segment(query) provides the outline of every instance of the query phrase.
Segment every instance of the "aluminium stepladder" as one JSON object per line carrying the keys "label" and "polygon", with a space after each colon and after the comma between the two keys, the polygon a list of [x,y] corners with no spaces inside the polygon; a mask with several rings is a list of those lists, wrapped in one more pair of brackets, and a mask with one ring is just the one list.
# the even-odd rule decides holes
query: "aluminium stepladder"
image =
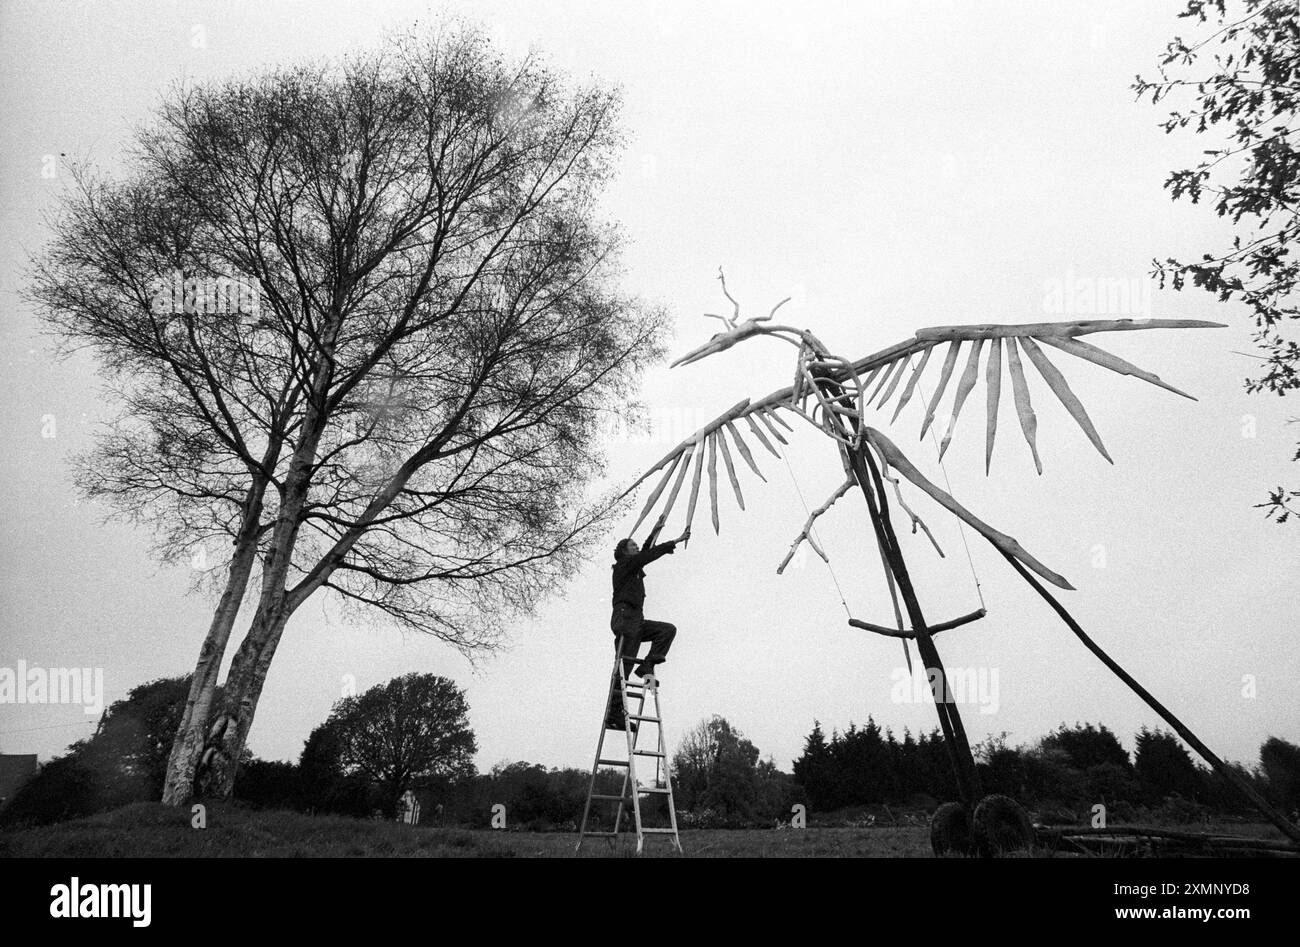
{"label": "aluminium stepladder", "polygon": [[[587,837],[603,837],[613,844],[621,828],[625,810],[629,805],[636,834],[636,854],[642,853],[646,836],[660,835],[665,837],[678,852],[682,851],[678,832],[669,762],[663,728],[657,680],[651,676],[638,685],[628,682],[625,661],[632,663],[622,653],[622,637],[616,640],[614,666],[606,702],[602,712],[601,730],[576,848],[579,852]],[[623,711],[623,729],[628,757],[624,760],[605,757],[606,719],[616,698]],[[648,827],[643,824],[642,796],[666,796],[669,827]],[[588,827],[593,802],[618,802],[612,831],[589,831]],[[617,795],[596,792],[597,775],[602,767],[624,768],[622,791]],[[638,758],[655,759],[656,777],[652,786],[642,787],[637,780],[636,763]],[[646,724],[653,724],[657,732],[656,750],[640,749],[637,744]],[[653,715],[646,713],[647,695],[653,695]],[[629,698],[638,700],[634,711]]]}

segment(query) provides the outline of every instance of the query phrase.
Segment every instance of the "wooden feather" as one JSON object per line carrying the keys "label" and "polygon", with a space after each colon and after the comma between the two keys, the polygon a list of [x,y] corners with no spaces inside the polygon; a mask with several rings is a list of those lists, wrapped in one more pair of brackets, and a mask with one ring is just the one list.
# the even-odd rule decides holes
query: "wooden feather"
{"label": "wooden feather", "polygon": [[708,464],[709,492],[710,498],[712,521],[716,535],[720,530],[717,490],[717,467],[716,463],[717,451],[716,437],[709,437],[708,442],[709,449]]}
{"label": "wooden feather", "polygon": [[775,456],[779,458],[781,456],[769,441],[763,432],[756,423],[751,415],[746,415],[745,420],[753,432],[758,438],[761,443]]}
{"label": "wooden feather", "polygon": [[630,532],[634,534],[637,528],[647,515],[656,502],[681,461],[684,454],[689,454],[691,448],[687,448],[686,451],[678,453],[648,498]]}
{"label": "wooden feather", "polygon": [[876,404],[878,409],[883,407],[887,402],[899,385],[910,361],[910,357],[904,357],[896,360],[894,370],[891,372],[892,378],[884,394]]}
{"label": "wooden feather", "polygon": [[1023,433],[1031,450],[1037,471],[1041,476],[1042,466],[1036,446],[1036,418],[1031,403],[1027,384],[1014,338],[1009,338],[1007,343],[1008,363],[1012,381],[1014,400]]}
{"label": "wooden feather", "polygon": [[921,359],[913,371],[905,387],[890,423],[896,420],[900,412],[910,399],[933,351],[935,346],[930,346],[924,349]]}
{"label": "wooden feather", "polygon": [[1095,363],[1120,374],[1133,376],[1192,400],[1197,400],[1195,397],[1165,382],[1154,374],[1141,369],[1121,358],[1090,344],[1077,339],[1051,336],[1039,336],[1040,340],[1073,355]]}
{"label": "wooden feather", "polygon": [[755,413],[759,420],[767,427],[769,431],[776,440],[783,444],[788,444],[788,442],[776,428],[766,411],[759,411]]}
{"label": "wooden feather", "polygon": [[787,422],[772,408],[767,408],[764,412],[775,422],[789,431],[793,432],[793,427]]}
{"label": "wooden feather", "polygon": [[745,506],[742,492],[735,471],[731,455],[725,438],[720,429],[714,436],[719,445],[728,475],[740,509],[744,510]]}
{"label": "wooden feather", "polygon": [[741,455],[745,460],[752,471],[762,480],[766,482],[765,478],[757,466],[753,458],[748,446],[733,423],[729,421],[725,426],[730,433]]}
{"label": "wooden feather", "polygon": [[939,452],[939,458],[941,461],[951,441],[958,417],[966,399],[975,385],[978,369],[979,356],[982,349],[984,339],[977,339],[973,346],[963,373],[959,381],[949,422],[946,432],[942,440]]}
{"label": "wooden feather", "polygon": [[1060,588],[1073,590],[1073,586],[1063,577],[1046,567],[1031,555],[1013,538],[993,528],[978,518],[947,493],[930,482],[887,437],[875,429],[868,427],[864,429],[869,443],[878,451],[888,465],[898,471],[921,490],[977,531],[997,548],[1020,562],[1043,578]]}
{"label": "wooden feather", "polygon": [[1224,327],[1225,324],[1201,320],[1167,319],[1119,319],[1115,320],[1083,320],[1079,321],[1023,324],[994,324],[930,327],[917,330],[915,339],[925,341],[942,341],[957,338],[963,339],[1030,336],[1045,341],[1048,337],[1059,338],[1102,332],[1174,328],[1197,328]]}
{"label": "wooden feather", "polygon": [[[627,496],[652,475],[670,462],[675,462],[685,448],[699,443],[701,439],[727,422],[752,409],[750,399],[743,399],[676,446],[628,487],[620,496]],[[770,400],[779,400],[779,396],[785,393],[778,392],[768,398]]]}
{"label": "wooden feather", "polygon": [[1104,446],[1098,432],[1086,412],[1083,405],[1070,388],[1064,376],[1035,343],[1033,339],[1025,337],[1019,340],[1026,353],[1044,379],[1102,456],[1110,463],[1114,463]]}
{"label": "wooden feather", "polygon": [[693,453],[694,448],[690,448],[684,455],[672,488],[654,528],[654,535],[657,535],[665,523],[675,503],[688,470],[690,459],[690,453]]}
{"label": "wooden feather", "polygon": [[704,450],[698,450],[695,460],[695,469],[693,473],[691,491],[689,499],[685,526],[684,531],[689,530],[692,524],[700,490],[703,470]]}
{"label": "wooden feather", "polygon": [[[891,378],[896,372],[898,365],[897,361],[886,365],[873,392],[864,398],[864,403],[869,404],[876,398],[889,382]],[[866,390],[864,385],[863,392]]]}
{"label": "wooden feather", "polygon": [[942,370],[938,385],[928,407],[921,431],[922,440],[934,419],[935,411],[953,371],[962,342],[958,339],[951,342]]}
{"label": "wooden feather", "polygon": [[986,447],[986,477],[990,470],[998,417],[1001,381],[1001,338],[990,338],[990,350],[986,373],[987,397]]}

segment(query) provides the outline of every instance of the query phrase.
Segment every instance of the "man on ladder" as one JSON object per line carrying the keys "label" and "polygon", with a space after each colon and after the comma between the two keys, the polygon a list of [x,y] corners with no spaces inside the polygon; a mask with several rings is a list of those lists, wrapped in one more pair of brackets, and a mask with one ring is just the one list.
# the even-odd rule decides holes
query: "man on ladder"
{"label": "man on ladder", "polygon": [[[690,537],[689,527],[681,537],[642,550],[631,537],[619,541],[614,551],[611,629],[617,642],[621,637],[625,679],[631,672],[645,679],[653,676],[657,665],[663,663],[676,633],[674,624],[644,618],[643,610],[645,597],[644,567],[664,555],[673,553],[678,543],[685,543]],[[621,700],[612,700],[607,710],[605,724],[608,729],[624,729],[624,710]],[[651,642],[651,649],[633,670],[639,648],[643,641]]]}

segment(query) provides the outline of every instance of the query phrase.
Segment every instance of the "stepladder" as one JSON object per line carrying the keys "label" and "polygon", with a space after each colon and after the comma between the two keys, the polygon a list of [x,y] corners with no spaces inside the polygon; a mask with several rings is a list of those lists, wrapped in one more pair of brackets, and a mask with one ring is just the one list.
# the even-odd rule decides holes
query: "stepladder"
{"label": "stepladder", "polygon": [[[588,838],[605,838],[613,847],[625,825],[635,832],[637,855],[644,851],[647,838],[662,837],[678,852],[682,852],[672,791],[671,768],[662,720],[659,682],[652,673],[634,682],[629,680],[630,667],[636,658],[622,654],[623,638],[616,639],[614,660],[587,797],[580,825],[577,852]],[[653,760],[653,778],[645,781],[638,774],[638,765],[647,776]],[[626,757],[619,752],[619,744],[625,744]],[[621,782],[620,792],[608,792]],[[648,744],[649,732],[653,730],[653,740]]]}

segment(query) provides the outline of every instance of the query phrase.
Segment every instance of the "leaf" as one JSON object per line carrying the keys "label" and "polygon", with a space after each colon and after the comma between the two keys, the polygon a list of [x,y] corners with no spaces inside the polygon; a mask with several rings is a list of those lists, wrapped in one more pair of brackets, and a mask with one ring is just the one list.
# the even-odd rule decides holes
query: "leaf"
{"label": "leaf", "polygon": [[1031,338],[1026,338],[1020,340],[1022,346],[1044,379],[1102,456],[1110,463],[1114,463],[1104,446],[1099,435],[1082,404],[1070,388],[1062,373],[1051,362]]}
{"label": "leaf", "polygon": [[1007,343],[1008,363],[1012,380],[1015,405],[1025,438],[1031,449],[1037,471],[1041,476],[1042,466],[1036,446],[1036,418],[1030,400],[1029,392],[1015,341],[1009,338]]}

